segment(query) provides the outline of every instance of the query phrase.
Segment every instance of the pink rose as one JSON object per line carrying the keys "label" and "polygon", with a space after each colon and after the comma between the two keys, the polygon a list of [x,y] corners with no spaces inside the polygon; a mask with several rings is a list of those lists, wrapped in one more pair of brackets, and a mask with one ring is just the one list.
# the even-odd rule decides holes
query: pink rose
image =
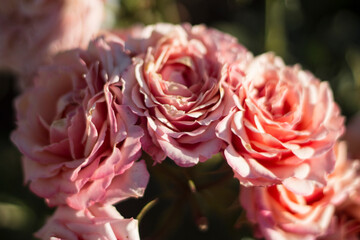
{"label": "pink rose", "polygon": [[331,240],[329,239],[338,240],[345,240],[360,239],[360,161],[351,159],[348,158],[347,149],[347,144],[344,142],[339,142],[335,147],[337,159],[336,162],[335,170],[329,177],[326,189],[332,189],[334,193],[331,201],[336,207],[336,213],[333,219],[333,223],[331,228],[331,232],[320,239],[323,240]]}
{"label": "pink rose", "polygon": [[332,194],[325,195],[321,189],[316,189],[313,193],[308,196],[297,195],[285,188],[285,185],[275,185],[268,187],[241,187],[241,203],[243,207],[247,212],[247,216],[249,221],[256,224],[256,229],[258,236],[261,236],[268,240],[312,240],[319,236],[326,234],[330,225],[334,210],[334,205],[330,204]]}
{"label": "pink rose", "polygon": [[15,0],[3,1],[0,6],[0,68],[8,68],[20,74],[22,82],[19,83],[22,89],[31,84],[31,77],[36,71],[39,65],[49,61],[51,57],[59,51],[77,47],[86,47],[92,36],[99,30],[103,16],[103,0],[39,0],[35,1]]}
{"label": "pink rose", "polygon": [[[126,47],[136,54],[132,65],[124,76],[124,93],[126,97],[124,101],[138,115],[146,119],[146,126],[148,134],[142,141],[144,150],[154,157],[155,162],[161,162],[167,156],[174,160],[179,166],[190,166],[206,160],[214,154],[218,153],[223,142],[215,137],[215,128],[219,120],[223,118],[228,112],[230,103],[230,93],[221,87],[220,83],[225,76],[224,67],[227,62],[236,59],[246,59],[249,55],[246,49],[240,45],[231,37],[215,30],[207,29],[203,26],[158,24],[146,27],[141,32],[136,31],[135,36],[131,36],[126,43]],[[222,58],[221,52],[230,55]],[[230,52],[234,48],[236,52]]]}
{"label": "pink rose", "polygon": [[24,155],[23,164],[26,182],[30,182],[30,187],[33,192],[46,199],[50,206],[66,204],[75,209],[82,209],[91,205],[96,202],[109,202],[113,203],[130,196],[141,196],[147,184],[149,176],[144,162],[134,162],[141,156],[141,146],[140,139],[143,135],[142,128],[136,125],[138,119],[123,102],[121,90],[122,86],[120,79],[123,71],[130,63],[130,59],[123,50],[123,43],[121,39],[111,36],[97,38],[91,42],[87,50],[73,50],[57,55],[52,64],[44,67],[40,70],[34,86],[25,92],[16,100],[17,120],[18,127],[12,134],[12,140]]}
{"label": "pink rose", "polygon": [[[346,205],[348,201],[352,199],[360,188],[360,161],[351,159],[348,158],[348,153],[347,142],[342,141],[335,144],[336,163],[334,171],[328,176],[326,189],[331,189],[334,193],[331,202],[339,208],[342,208],[342,205]],[[359,221],[360,219],[360,207],[359,209]]]}
{"label": "pink rose", "polygon": [[80,239],[95,240],[111,240],[126,239],[135,240],[140,239],[138,229],[138,224],[137,220],[131,219],[124,219],[118,212],[114,206],[108,205],[100,206],[102,205],[94,205],[87,209],[79,210],[75,210],[65,206],[61,206],[55,211],[54,215],[49,218],[46,223],[35,235],[38,238],[45,240],[76,240]]}
{"label": "pink rose", "polygon": [[[344,215],[344,206],[360,185],[360,176],[358,172],[360,168],[360,162],[347,159],[346,145],[344,141],[335,145],[336,160],[336,164],[334,172],[328,176],[328,184],[323,188],[316,188],[313,193],[307,196],[296,194],[290,191],[283,185],[275,185],[268,187],[242,187],[240,197],[242,205],[247,212],[248,219],[255,224],[259,235],[264,236],[267,240],[272,239],[276,240],[287,239],[348,239],[346,238],[335,238],[338,236],[352,236],[353,232],[354,226],[360,227],[360,222],[356,222]],[[350,211],[354,212],[355,207]]]}
{"label": "pink rose", "polygon": [[237,39],[230,35],[215,29],[209,28],[204,25],[199,25],[191,26],[190,24],[176,25],[164,23],[160,23],[144,27],[140,25],[135,25],[130,28],[124,30],[116,31],[118,35],[129,40],[126,43],[126,47],[132,52],[136,54],[142,54],[146,53],[149,47],[155,47],[161,39],[168,38],[172,35],[175,37],[180,37],[176,31],[186,31],[186,35],[189,41],[193,41],[196,39],[201,42],[201,45],[205,46],[205,47],[209,53],[215,55],[218,60],[223,63],[231,63],[238,60],[241,63],[247,63],[252,59],[253,55],[245,47],[238,43]]}
{"label": "pink rose", "polygon": [[225,141],[227,145],[224,154],[227,161],[242,184],[249,186],[254,185],[268,185],[281,183],[294,192],[300,194],[311,194],[314,190],[314,185],[321,187],[326,183],[325,176],[334,170],[335,156],[331,150],[336,140],[344,131],[343,124],[344,120],[338,107],[335,103],[328,82],[321,82],[310,73],[302,70],[297,66],[291,67],[285,66],[282,60],[270,53],[266,53],[255,58],[246,70],[242,70],[243,66],[236,63],[229,67],[228,76],[224,84],[224,88],[230,88],[234,92],[233,96],[236,106],[217,126],[217,136]]}

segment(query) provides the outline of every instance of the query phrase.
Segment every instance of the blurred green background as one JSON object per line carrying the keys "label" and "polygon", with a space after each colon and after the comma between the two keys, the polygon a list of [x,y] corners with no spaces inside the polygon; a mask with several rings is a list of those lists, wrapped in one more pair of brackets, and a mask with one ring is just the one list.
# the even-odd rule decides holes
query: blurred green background
{"label": "blurred green background", "polygon": [[[150,24],[158,22],[169,22],[173,23],[188,22],[195,24],[203,23],[233,35],[245,46],[256,55],[268,51],[273,51],[284,59],[287,64],[299,63],[306,69],[312,72],[319,78],[330,82],[336,100],[341,107],[344,115],[349,119],[360,109],[360,1],[350,0],[238,0],[121,0],[116,12],[115,24],[117,28],[128,27],[135,23]],[[181,169],[169,161],[151,168],[151,159],[146,159],[152,176],[144,198],[136,200],[128,200],[117,205],[124,217],[136,217],[140,214],[140,235],[144,239],[252,239],[251,229],[244,218],[244,213],[239,206],[237,200],[239,188],[238,184],[232,177],[231,171],[218,155],[205,164],[200,164],[194,168]],[[32,233],[39,229],[53,210],[47,207],[43,201],[31,193],[23,183],[20,155],[9,139],[9,135],[15,126],[14,121],[13,100],[17,94],[15,87],[15,76],[10,73],[2,72],[0,78],[1,132],[0,137],[0,239],[32,239]],[[116,6],[116,0],[109,7]]]}

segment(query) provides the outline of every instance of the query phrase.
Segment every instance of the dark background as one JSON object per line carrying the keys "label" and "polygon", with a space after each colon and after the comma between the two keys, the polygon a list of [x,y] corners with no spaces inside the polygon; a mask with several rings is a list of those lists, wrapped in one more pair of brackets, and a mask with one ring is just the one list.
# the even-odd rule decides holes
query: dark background
{"label": "dark background", "polygon": [[[336,100],[341,107],[344,114],[349,120],[360,108],[360,1],[354,0],[286,0],[130,0],[121,0],[116,19],[116,28],[128,27],[135,23],[151,24],[161,22],[205,24],[236,36],[240,42],[256,55],[269,51],[273,51],[284,59],[287,64],[300,64],[319,78],[330,82]],[[251,230],[237,201],[239,184],[232,178],[231,171],[218,155],[208,162],[192,168],[182,169],[169,162],[148,169],[153,174],[144,198],[137,200],[128,200],[116,206],[125,217],[136,217],[144,206],[151,201],[140,222],[140,231],[142,238],[177,239],[253,239]],[[16,76],[7,72],[0,72],[0,107],[1,111],[0,146],[0,239],[32,239],[32,233],[39,229],[53,210],[47,207],[44,202],[29,191],[23,182],[20,155],[9,139],[9,135],[15,127],[13,105],[13,100],[17,94],[15,86]],[[147,163],[151,167],[151,160],[147,158]]]}

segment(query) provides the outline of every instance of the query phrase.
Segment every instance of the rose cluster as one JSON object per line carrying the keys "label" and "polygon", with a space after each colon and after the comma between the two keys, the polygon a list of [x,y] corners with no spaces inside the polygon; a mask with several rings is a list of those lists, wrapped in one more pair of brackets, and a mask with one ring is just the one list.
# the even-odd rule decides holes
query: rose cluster
{"label": "rose cluster", "polygon": [[[241,186],[240,201],[255,229],[257,235],[266,239],[357,239],[355,228],[360,225],[360,162],[347,157],[346,143],[338,141],[344,131],[344,119],[327,82],[321,81],[298,65],[288,66],[274,53],[265,53],[255,57],[232,36],[203,25],[193,26],[189,24],[179,25],[160,23],[150,26],[98,33],[86,44],[51,55],[46,44],[49,61],[42,59],[36,62],[37,73],[23,85],[29,85],[16,100],[17,127],[10,137],[22,154],[25,181],[35,194],[45,199],[48,205],[57,208],[54,214],[35,236],[44,239],[139,239],[137,219],[124,219],[113,205],[129,197],[139,197],[143,195],[150,177],[144,160],[139,160],[143,151],[152,157],[154,164],[160,164],[167,157],[181,167],[190,167],[207,160],[217,153],[223,153],[224,160],[232,169]],[[28,62],[29,60],[12,52],[8,54]],[[36,1],[41,5],[52,5],[47,1]],[[4,36],[0,41],[1,49],[6,42]],[[22,68],[18,59],[16,68]]]}

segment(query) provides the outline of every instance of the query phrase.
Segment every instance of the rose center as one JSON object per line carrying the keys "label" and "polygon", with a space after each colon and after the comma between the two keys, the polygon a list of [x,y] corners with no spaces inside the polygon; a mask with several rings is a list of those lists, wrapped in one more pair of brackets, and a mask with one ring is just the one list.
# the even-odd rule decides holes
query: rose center
{"label": "rose center", "polygon": [[253,97],[255,97],[260,105],[275,118],[279,118],[286,115],[292,111],[294,105],[296,105],[296,95],[286,84],[282,84],[278,82],[269,80],[265,82],[265,84],[261,86],[257,86],[254,90]]}
{"label": "rose center", "polygon": [[172,64],[167,64],[161,69],[160,73],[162,77],[165,81],[172,82],[179,84],[180,84],[189,88],[190,87],[195,83],[196,79],[196,74],[189,67],[182,64],[176,63]]}

